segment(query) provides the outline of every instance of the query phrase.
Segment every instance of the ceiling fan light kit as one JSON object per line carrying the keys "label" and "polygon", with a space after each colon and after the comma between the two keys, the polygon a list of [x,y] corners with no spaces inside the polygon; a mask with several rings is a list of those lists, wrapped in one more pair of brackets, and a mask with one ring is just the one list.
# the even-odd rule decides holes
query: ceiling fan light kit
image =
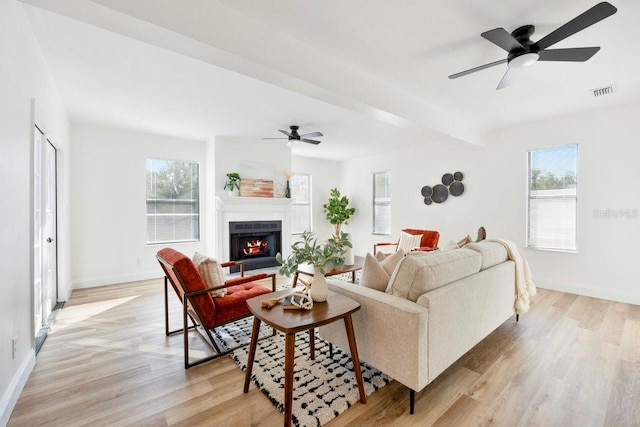
{"label": "ceiling fan light kit", "polygon": [[594,24],[616,13],[617,9],[608,2],[601,2],[572,20],[568,22],[536,42],[530,39],[536,28],[532,25],[521,26],[509,34],[504,28],[498,28],[482,33],[481,36],[509,53],[507,58],[454,74],[450,75],[451,80],[507,62],[507,71],[498,85],[497,90],[508,86],[512,80],[512,70],[517,70],[531,65],[540,61],[556,61],[583,62],[588,60],[599,51],[601,47],[590,47],[559,49],[546,49],[549,47]]}

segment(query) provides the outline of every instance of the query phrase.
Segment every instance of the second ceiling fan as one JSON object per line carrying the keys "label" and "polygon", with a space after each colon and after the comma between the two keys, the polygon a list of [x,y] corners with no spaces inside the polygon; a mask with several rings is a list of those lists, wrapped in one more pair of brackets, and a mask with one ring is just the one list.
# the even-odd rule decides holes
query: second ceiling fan
{"label": "second ceiling fan", "polygon": [[529,39],[536,29],[533,25],[526,25],[518,28],[509,34],[504,28],[498,28],[482,33],[481,36],[508,52],[507,58],[454,74],[449,76],[450,80],[501,64],[508,63],[508,69],[496,89],[501,89],[509,85],[514,74],[514,70],[528,66],[538,61],[559,61],[584,62],[596,54],[601,47],[591,47],[556,49],[546,49],[549,47],[582,30],[616,13],[617,9],[608,2],[601,2],[536,42]]}
{"label": "second ceiling fan", "polygon": [[262,138],[264,139],[288,139],[287,145],[288,144],[299,141],[316,145],[321,143],[321,141],[310,139],[308,138],[320,137],[324,135],[320,132],[313,132],[300,135],[298,132],[299,126],[293,125],[290,128],[290,132],[283,130],[277,130],[288,137],[286,138],[281,138],[283,137],[275,138]]}

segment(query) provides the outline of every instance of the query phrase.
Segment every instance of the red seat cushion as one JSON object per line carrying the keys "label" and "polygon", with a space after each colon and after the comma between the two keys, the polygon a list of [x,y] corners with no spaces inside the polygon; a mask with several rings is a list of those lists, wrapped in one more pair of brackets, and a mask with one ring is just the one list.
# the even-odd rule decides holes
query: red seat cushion
{"label": "red seat cushion", "polygon": [[249,282],[241,284],[227,287],[227,294],[223,297],[213,298],[213,303],[216,307],[215,312],[215,325],[230,322],[247,316],[251,314],[246,303],[247,299],[260,295],[266,294],[272,291],[255,282]]}

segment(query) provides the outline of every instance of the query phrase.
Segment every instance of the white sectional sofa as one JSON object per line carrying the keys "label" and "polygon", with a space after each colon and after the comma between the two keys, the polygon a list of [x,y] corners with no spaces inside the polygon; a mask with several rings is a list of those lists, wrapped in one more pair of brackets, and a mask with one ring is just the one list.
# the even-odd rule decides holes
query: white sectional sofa
{"label": "white sectional sofa", "polygon": [[[367,283],[355,284],[328,278],[329,290],[346,295],[360,303],[362,308],[353,315],[359,358],[410,388],[410,409],[413,414],[415,391],[420,391],[448,367],[514,314],[515,284],[515,262],[508,259],[507,249],[499,242],[482,242],[468,245],[461,249],[431,253],[410,253],[398,263],[391,276],[385,292],[367,287]],[[336,322],[320,328],[319,335],[332,344],[345,349],[349,348],[344,326]]]}

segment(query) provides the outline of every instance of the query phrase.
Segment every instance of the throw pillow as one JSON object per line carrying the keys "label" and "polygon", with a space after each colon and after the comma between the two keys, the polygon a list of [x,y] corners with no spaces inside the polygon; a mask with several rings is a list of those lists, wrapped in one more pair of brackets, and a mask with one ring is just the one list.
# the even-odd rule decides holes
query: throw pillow
{"label": "throw pillow", "polygon": [[390,275],[375,257],[369,253],[367,253],[364,260],[362,269],[361,280],[360,282],[362,286],[382,291],[386,291],[385,290],[389,281]]}
{"label": "throw pillow", "polygon": [[[193,257],[193,261],[207,288],[221,286],[225,285],[224,275],[221,267],[217,260],[196,252]],[[222,297],[226,295],[226,288],[222,288],[210,293],[212,297]]]}
{"label": "throw pillow", "polygon": [[408,234],[403,232],[400,237],[398,245],[398,251],[402,251],[405,254],[414,249],[420,247],[420,243],[423,236],[419,234],[415,235]]}
{"label": "throw pillow", "polygon": [[[397,251],[389,256],[380,261],[380,264],[388,274],[390,276],[396,268],[397,264],[401,261],[405,254],[401,251]],[[386,289],[386,283],[385,286]]]}
{"label": "throw pillow", "polygon": [[459,247],[457,243],[455,241],[451,240],[444,246],[442,250],[445,251],[453,250],[454,249],[458,249]]}
{"label": "throw pillow", "polygon": [[382,260],[386,259],[386,254],[383,252],[376,252],[375,257],[378,261],[384,261]]}
{"label": "throw pillow", "polygon": [[468,234],[466,237],[457,242],[458,249],[459,248],[461,248],[468,244],[474,242]]}

